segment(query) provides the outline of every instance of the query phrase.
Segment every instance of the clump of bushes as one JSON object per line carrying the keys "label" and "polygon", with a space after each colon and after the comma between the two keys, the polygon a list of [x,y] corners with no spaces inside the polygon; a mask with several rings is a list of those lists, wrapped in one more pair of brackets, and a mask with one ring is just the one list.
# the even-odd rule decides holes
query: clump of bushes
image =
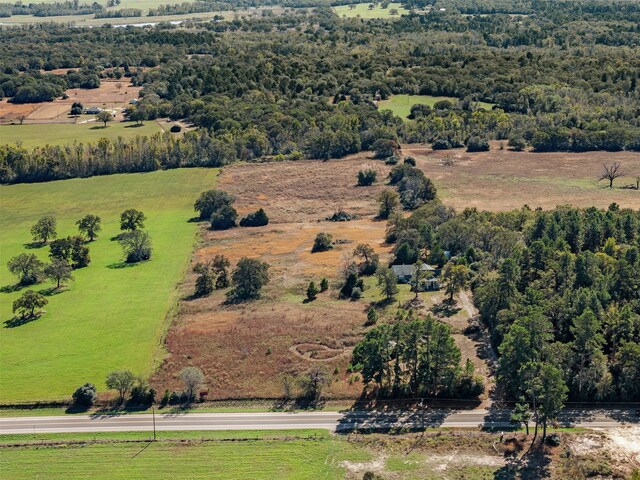
{"label": "clump of bushes", "polygon": [[170,131],[172,133],[177,133],[181,132],[181,126],[176,124],[175,124],[171,126]]}
{"label": "clump of bushes", "polygon": [[245,217],[241,219],[240,224],[241,227],[254,227],[265,226],[269,223],[269,219],[267,215],[264,210],[261,208],[255,212],[249,214]]}
{"label": "clump of bushes", "polygon": [[200,220],[210,220],[212,230],[223,230],[235,227],[237,224],[237,213],[232,205],[235,200],[231,195],[223,191],[214,189],[203,192],[194,204],[194,210],[198,212]]}

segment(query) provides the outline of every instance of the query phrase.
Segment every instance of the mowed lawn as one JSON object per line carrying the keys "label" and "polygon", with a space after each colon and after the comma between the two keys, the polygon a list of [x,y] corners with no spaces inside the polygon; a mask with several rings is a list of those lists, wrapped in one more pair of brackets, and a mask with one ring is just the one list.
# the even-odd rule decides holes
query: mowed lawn
{"label": "mowed lawn", "polygon": [[[164,441],[156,443],[112,443],[77,446],[54,446],[14,447],[0,449],[0,457],[4,478],[19,479],[90,479],[94,480],[139,479],[173,480],[178,479],[269,479],[333,479],[344,478],[344,470],[339,464],[345,458],[368,459],[372,456],[367,452],[350,446],[345,440],[332,438],[327,432],[294,431],[290,432],[268,432],[269,439],[232,442],[209,441],[202,442],[198,437],[211,438],[207,432],[201,432],[193,442],[180,442],[181,434],[171,434],[177,441]],[[317,433],[317,439],[274,440],[291,436],[300,438],[312,433]],[[249,433],[245,437],[266,436],[260,433]]]}
{"label": "mowed lawn", "polygon": [[128,139],[138,136],[149,136],[162,131],[158,123],[151,121],[147,121],[141,126],[137,126],[132,122],[110,122],[105,129],[102,123],[64,124],[40,124],[0,125],[0,144],[15,144],[19,142],[26,148],[48,145],[69,145],[75,142],[82,143],[94,143],[101,138],[107,137],[112,138],[122,137]]}
{"label": "mowed lawn", "polygon": [[[49,296],[45,314],[36,320],[14,328],[0,327],[0,403],[68,398],[76,387],[86,382],[93,382],[104,392],[104,378],[110,371],[127,368],[138,374],[149,374],[159,348],[159,341],[167,313],[176,300],[176,287],[188,263],[198,225],[187,221],[193,216],[192,206],[199,193],[216,185],[216,169],[182,169],[148,173],[116,175],[33,184],[0,186],[0,287],[11,286],[17,282],[6,267],[9,258],[24,252],[37,254],[43,261],[48,259],[48,248],[26,248],[31,241],[30,227],[44,214],[54,214],[58,221],[58,236],[77,234],[74,222],[89,212],[102,216],[103,230],[97,240],[90,244],[91,264],[74,272],[75,280],[61,293]],[[123,266],[123,254],[119,243],[110,239],[119,234],[119,213],[128,208],[142,209],[146,216],[145,228],[152,238],[153,254],[151,261],[133,266]],[[12,318],[12,303],[25,289],[17,292],[0,293],[0,323]],[[46,290],[53,285],[49,282],[34,286],[35,290]]]}
{"label": "mowed lawn", "polygon": [[[377,19],[400,18],[401,15],[408,13],[401,3],[390,3],[386,9],[381,8],[380,4],[376,4],[375,8],[369,9],[370,3],[361,3],[353,5],[354,8],[349,8],[352,6],[346,5],[338,6],[334,7],[334,10],[339,17],[371,19]],[[393,10],[397,10],[397,15],[391,15],[391,10]]]}
{"label": "mowed lawn", "polygon": [[[408,117],[411,111],[412,105],[423,104],[428,105],[432,107],[437,101],[448,100],[455,104],[459,99],[454,97],[419,95],[411,95],[401,94],[392,96],[388,99],[377,102],[379,110],[391,110],[394,115],[404,118]],[[482,102],[475,102],[481,107],[489,111],[493,106],[493,104]]]}

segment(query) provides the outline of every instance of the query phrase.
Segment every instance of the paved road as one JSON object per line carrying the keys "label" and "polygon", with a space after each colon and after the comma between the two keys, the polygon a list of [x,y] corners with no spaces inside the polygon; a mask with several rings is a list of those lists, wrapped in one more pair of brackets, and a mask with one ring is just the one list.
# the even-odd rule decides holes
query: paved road
{"label": "paved road", "polygon": [[[485,410],[454,411],[443,409],[431,409],[416,413],[326,412],[284,413],[209,413],[169,414],[155,415],[156,429],[160,431],[201,430],[271,430],[294,429],[326,429],[332,431],[351,431],[355,429],[384,429],[402,427],[417,429],[424,427],[444,427],[475,428],[481,426],[488,428],[509,428],[509,411],[503,410],[489,412]],[[0,418],[0,434],[12,434],[145,431],[153,431],[153,416],[149,414],[128,414],[119,416],[107,415],[85,415]],[[626,422],[637,422],[638,418],[628,411],[591,412],[569,411],[564,413],[561,419],[561,424],[582,427],[605,428],[617,427]]]}

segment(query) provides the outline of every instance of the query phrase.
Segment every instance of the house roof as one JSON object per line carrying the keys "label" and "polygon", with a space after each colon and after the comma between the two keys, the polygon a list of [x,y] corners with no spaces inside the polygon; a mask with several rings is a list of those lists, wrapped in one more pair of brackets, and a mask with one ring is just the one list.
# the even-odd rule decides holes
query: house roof
{"label": "house roof", "polygon": [[[410,264],[408,265],[392,265],[392,269],[396,275],[396,276],[400,277],[409,276],[413,276],[415,267]],[[423,263],[420,268],[424,271],[436,271],[433,267]]]}

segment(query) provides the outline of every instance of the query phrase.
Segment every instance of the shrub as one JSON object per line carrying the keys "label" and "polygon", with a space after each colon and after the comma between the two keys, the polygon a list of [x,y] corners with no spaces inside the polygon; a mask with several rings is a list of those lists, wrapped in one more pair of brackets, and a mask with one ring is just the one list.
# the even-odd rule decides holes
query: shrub
{"label": "shrub", "polygon": [[87,383],[75,390],[72,396],[74,405],[84,407],[88,407],[92,406],[95,402],[97,398],[96,387],[92,383]]}
{"label": "shrub", "polygon": [[433,150],[446,150],[451,148],[451,145],[448,140],[440,138],[438,138],[433,142],[432,147]]}
{"label": "shrub", "polygon": [[367,170],[362,170],[358,172],[357,177],[357,182],[358,186],[369,186],[376,182],[377,176],[377,172],[372,169],[365,169]]}
{"label": "shrub", "polygon": [[475,136],[471,136],[467,142],[467,152],[475,152],[490,151],[490,146],[487,137]]}
{"label": "shrub", "polygon": [[170,132],[173,133],[177,133],[181,132],[181,126],[179,125],[172,125],[170,129]]}
{"label": "shrub", "polygon": [[261,208],[253,213],[248,214],[247,216],[241,219],[240,224],[241,227],[255,227],[264,226],[269,223],[269,219],[267,215],[264,210]]}
{"label": "shrub", "polygon": [[211,216],[211,229],[216,230],[224,230],[232,228],[237,225],[237,213],[235,209],[230,205],[224,205],[219,209],[214,212]]}
{"label": "shrub", "polygon": [[378,318],[378,314],[375,308],[372,307],[368,309],[367,315],[367,319],[365,323],[365,326],[369,326],[374,325],[377,323]]}
{"label": "shrub", "polygon": [[526,141],[521,137],[515,137],[508,140],[508,147],[513,150],[516,151],[523,151],[526,147]]}
{"label": "shrub", "polygon": [[194,204],[194,210],[198,212],[200,220],[210,220],[214,212],[222,208],[223,206],[230,205],[235,201],[234,198],[224,191],[218,190],[207,190],[209,191],[202,192]]}
{"label": "shrub", "polygon": [[319,291],[319,290],[316,285],[312,280],[307,287],[306,294],[308,300],[311,301],[315,300]]}
{"label": "shrub", "polygon": [[409,156],[404,158],[404,162],[402,163],[415,167],[416,165],[416,161],[413,157]]}
{"label": "shrub", "polygon": [[385,164],[388,165],[397,165],[399,160],[399,158],[397,155],[393,155],[388,157],[385,159]]}
{"label": "shrub", "polygon": [[320,291],[322,292],[327,291],[329,287],[329,283],[327,279],[325,278],[323,278],[320,283]]}
{"label": "shrub", "polygon": [[315,238],[313,246],[311,251],[312,253],[321,252],[329,250],[333,248],[332,241],[332,235],[327,233],[322,232],[317,234]]}
{"label": "shrub", "polygon": [[361,288],[359,287],[354,287],[352,290],[351,295],[351,299],[353,300],[357,300],[361,298],[363,293]]}
{"label": "shrub", "polygon": [[549,435],[546,439],[546,441],[547,445],[556,447],[560,445],[561,442],[560,435],[556,433],[554,433]]}
{"label": "shrub", "polygon": [[383,138],[377,140],[373,143],[372,148],[374,151],[374,158],[381,159],[389,157],[393,155],[397,147],[397,144],[394,140]]}

